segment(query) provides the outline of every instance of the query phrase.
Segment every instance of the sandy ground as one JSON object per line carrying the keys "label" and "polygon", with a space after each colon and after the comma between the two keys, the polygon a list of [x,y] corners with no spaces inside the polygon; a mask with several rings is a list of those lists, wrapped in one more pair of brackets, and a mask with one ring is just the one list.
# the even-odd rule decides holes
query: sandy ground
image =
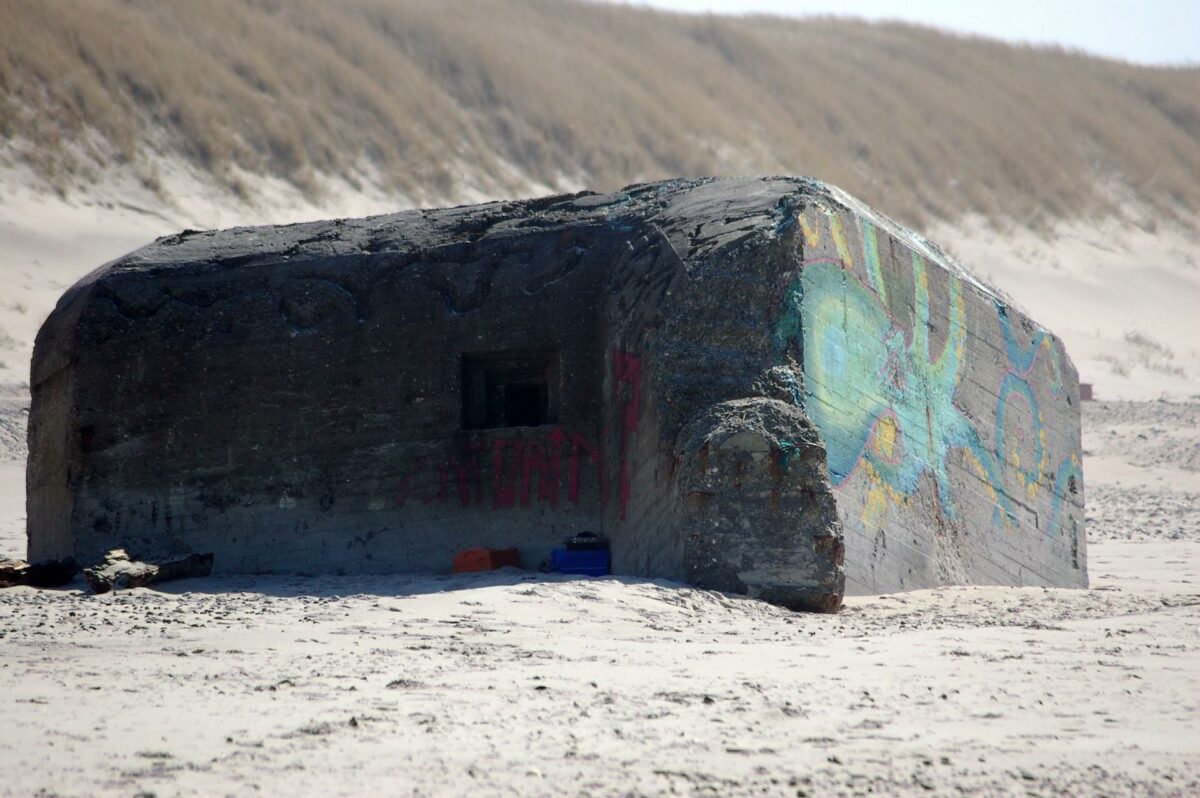
{"label": "sandy ground", "polygon": [[[1081,591],[970,587],[851,599],[837,616],[796,615],[765,604],[663,582],[623,579],[573,580],[512,572],[473,577],[212,578],[94,598],[79,590],[0,590],[0,795],[639,795],[1092,794],[1193,796],[1200,792],[1200,363],[1196,350],[1197,244],[1166,231],[1121,234],[1097,227],[1064,231],[1057,241],[1020,233],[1001,239],[964,227],[940,238],[1062,335],[1100,398],[1170,396],[1174,401],[1103,401],[1083,405],[1090,589]],[[120,200],[61,201],[7,186],[0,177],[0,485],[0,557],[24,553],[24,455],[28,362],[35,330],[65,287],[95,266],[166,232],[245,221],[268,222],[334,214],[287,199],[231,212],[209,196],[167,206],[131,189]],[[384,210],[385,200],[368,197],[345,214]]]}
{"label": "sandy ground", "polygon": [[[465,577],[221,577],[95,597],[80,590],[0,590],[0,688],[5,711],[0,727],[0,795],[653,795],[1078,794],[1192,796],[1200,793],[1200,483],[1200,404],[1128,402],[1085,405],[1090,590],[959,587],[849,600],[836,616],[799,615],[754,601],[657,581],[626,579],[577,580],[512,571]],[[0,555],[23,545],[20,468],[0,465]]]}
{"label": "sandy ground", "polygon": [[1200,543],[1104,543],[1092,550],[1093,590],[955,588],[854,600],[837,616],[796,615],[761,603],[662,583],[612,579],[571,581],[514,573],[469,578],[211,579],[96,598],[74,591],[10,590],[0,594],[0,613],[13,619],[0,640],[0,677],[7,711],[0,732],[5,794],[112,795],[336,795],[899,794],[1200,794],[1199,633]]}

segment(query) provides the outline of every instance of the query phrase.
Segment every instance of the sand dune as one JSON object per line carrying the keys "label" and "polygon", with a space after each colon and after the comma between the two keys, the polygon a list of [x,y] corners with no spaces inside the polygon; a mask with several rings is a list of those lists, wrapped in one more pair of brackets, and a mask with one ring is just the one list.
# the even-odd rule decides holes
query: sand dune
{"label": "sand dune", "polygon": [[1118,212],[1129,195],[1162,217],[1196,229],[1200,190],[1200,68],[1144,68],[1051,48],[1024,47],[904,25],[833,19],[738,18],[666,14],[636,8],[559,0],[295,0],[265,3],[248,0],[10,0],[0,6],[0,163],[24,164],[47,186],[70,194],[118,167],[140,185],[172,197],[171,173],[156,157],[179,158],[240,194],[257,197],[263,177],[281,179],[317,197],[329,176],[405,196],[412,204],[437,205],[478,192],[511,196],[586,186],[607,191],[635,181],[693,175],[808,174],[833,183],[910,225],[974,213],[1027,226]]}

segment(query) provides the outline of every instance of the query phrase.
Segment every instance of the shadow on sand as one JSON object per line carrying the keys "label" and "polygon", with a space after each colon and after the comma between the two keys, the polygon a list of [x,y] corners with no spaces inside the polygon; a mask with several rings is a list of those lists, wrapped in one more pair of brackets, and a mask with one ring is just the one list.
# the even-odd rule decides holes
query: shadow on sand
{"label": "shadow on sand", "polygon": [[[228,574],[178,580],[135,589],[173,595],[192,594],[254,594],[277,597],[317,597],[340,598],[356,596],[400,597],[523,585],[600,582],[674,589],[694,589],[682,583],[666,580],[614,575],[594,577],[544,573],[507,567],[495,571],[447,575],[425,574],[339,575],[250,575]],[[80,576],[71,583],[53,591],[86,591],[87,587]]]}

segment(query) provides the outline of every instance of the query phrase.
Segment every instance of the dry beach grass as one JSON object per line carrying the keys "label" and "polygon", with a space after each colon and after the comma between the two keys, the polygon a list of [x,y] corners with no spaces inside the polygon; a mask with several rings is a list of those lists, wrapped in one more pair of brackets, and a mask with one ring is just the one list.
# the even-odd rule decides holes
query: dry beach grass
{"label": "dry beach grass", "polygon": [[0,157],[27,165],[63,192],[117,164],[156,190],[164,187],[150,154],[179,156],[245,194],[258,191],[253,175],[279,175],[311,193],[323,174],[377,182],[412,197],[453,199],[465,175],[489,174],[502,194],[527,193],[529,185],[610,189],[632,181],[695,174],[809,174],[834,183],[911,225],[971,212],[1025,224],[1121,210],[1122,197],[1137,196],[1164,219],[1195,227],[1200,186],[1200,68],[1147,68],[1052,49],[1020,47],[897,24],[669,15],[643,9],[553,0],[349,0],[335,4],[311,0],[10,0],[0,6]]}

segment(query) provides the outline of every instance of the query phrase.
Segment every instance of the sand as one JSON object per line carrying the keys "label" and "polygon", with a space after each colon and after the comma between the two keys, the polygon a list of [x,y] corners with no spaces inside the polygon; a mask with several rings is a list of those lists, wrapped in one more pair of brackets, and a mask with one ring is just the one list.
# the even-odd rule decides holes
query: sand
{"label": "sand", "polygon": [[[1194,400],[1197,373],[1193,317],[1179,317],[1194,298],[1196,243],[1128,234],[1123,241],[1164,254],[1143,275],[1131,251],[1102,262],[1098,288],[1078,291],[1078,252],[1123,247],[1097,226],[1073,244],[1019,232],[1022,256],[1004,260],[1005,242],[986,244],[995,255],[982,270],[1066,339],[1084,375],[1107,401],[1083,405],[1090,590],[960,587],[851,599],[837,616],[797,615],[766,604],[660,581],[562,578],[512,571],[465,577],[220,577],[94,597],[80,590],[0,590],[0,795],[683,795],[1023,794],[1197,795],[1200,787],[1200,403]],[[0,362],[0,556],[24,553],[23,443],[31,337],[62,289],[91,268],[161,233],[235,220],[197,200],[167,209],[130,193],[119,203],[63,200],[5,191],[0,206]],[[1123,295],[1106,282],[1115,275],[1141,275],[1168,302],[1158,315],[1105,316]],[[1174,354],[1131,360],[1123,376],[1098,355],[1126,340],[1132,324]],[[328,212],[281,202],[276,208],[241,208],[245,221],[282,221],[279,215]],[[1030,266],[1029,252],[1061,252],[1060,268]]]}
{"label": "sand", "polygon": [[454,578],[216,578],[95,598],[76,591],[10,590],[0,594],[0,613],[15,619],[0,641],[6,713],[0,732],[5,794],[115,795],[340,794],[794,794],[954,792],[1195,795],[1200,789],[1197,629],[1200,544],[1193,542],[1102,543],[1092,550],[1092,590],[953,588],[854,600],[837,616],[798,615],[760,603],[665,583],[621,579],[571,580],[516,573]]}
{"label": "sand", "polygon": [[1062,338],[1083,382],[1092,383],[1097,399],[1200,399],[1200,242],[1193,236],[1146,219],[1132,208],[1126,215],[1139,222],[1115,219],[1065,221],[1042,233],[1021,229],[999,232],[977,217],[927,230],[930,237],[985,278],[1010,294],[1033,318]]}

